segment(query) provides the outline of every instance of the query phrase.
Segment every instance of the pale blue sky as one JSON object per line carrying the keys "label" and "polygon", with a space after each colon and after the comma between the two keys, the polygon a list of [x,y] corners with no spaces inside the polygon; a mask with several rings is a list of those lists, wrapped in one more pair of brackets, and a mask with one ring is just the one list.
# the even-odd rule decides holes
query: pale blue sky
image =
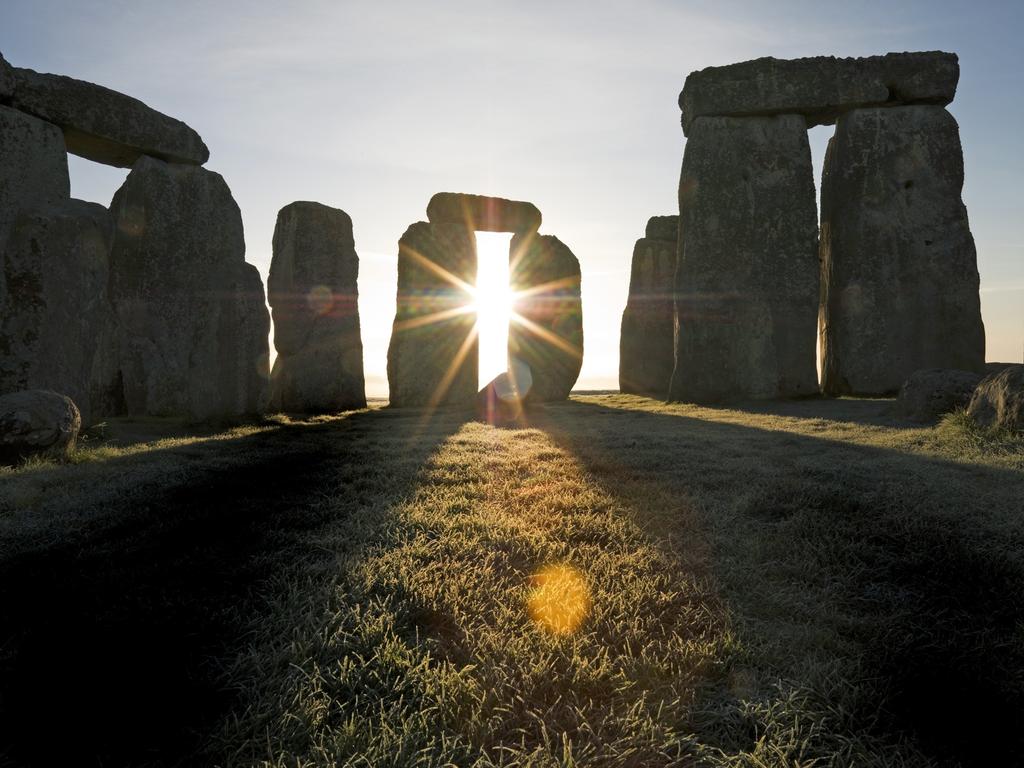
{"label": "pale blue sky", "polygon": [[[949,107],[960,123],[968,173],[964,195],[978,247],[990,360],[1021,360],[1024,346],[1024,153],[1021,148],[1024,2],[654,2],[385,2],[304,1],[264,2],[1,0],[0,50],[14,65],[72,75],[127,92],[195,127],[211,148],[210,168],[224,174],[243,212],[249,259],[266,275],[276,212],[291,200],[314,200],[342,208],[352,216],[361,264],[360,290],[369,395],[385,395],[385,357],[394,305],[397,240],[408,224],[423,219],[430,195],[446,189],[531,200],[544,212],[543,231],[561,237],[581,259],[587,353],[579,387],[616,386],[619,319],[626,297],[632,248],[650,215],[673,213],[683,144],[676,101],[687,72],[759,56],[866,55],[895,51],[943,49],[960,54],[961,77],[957,100]],[[107,204],[125,173],[72,158],[73,194]],[[828,127],[810,134],[818,172]]]}

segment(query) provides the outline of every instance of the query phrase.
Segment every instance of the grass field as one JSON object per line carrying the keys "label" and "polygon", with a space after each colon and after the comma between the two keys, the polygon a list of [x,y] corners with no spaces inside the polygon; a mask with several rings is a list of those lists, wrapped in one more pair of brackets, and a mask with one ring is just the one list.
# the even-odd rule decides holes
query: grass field
{"label": "grass field", "polygon": [[0,753],[0,764],[22,765],[435,766],[892,766],[1020,764],[1024,742],[1024,439],[977,432],[956,415],[934,428],[892,422],[887,401],[800,401],[726,410],[664,404],[630,395],[579,395],[531,414],[528,429],[496,429],[449,410],[434,414],[381,408],[307,421],[278,420],[217,432],[190,433],[169,423],[119,423],[86,441],[71,465],[32,464],[0,473]]}

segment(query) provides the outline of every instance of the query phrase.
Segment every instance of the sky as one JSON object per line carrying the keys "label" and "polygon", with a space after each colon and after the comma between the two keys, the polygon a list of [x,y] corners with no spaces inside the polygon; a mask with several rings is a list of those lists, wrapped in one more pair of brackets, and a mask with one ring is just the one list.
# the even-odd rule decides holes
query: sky
{"label": "sky", "polygon": [[[426,202],[437,191],[467,192],[531,201],[543,211],[542,233],[557,235],[581,261],[585,344],[579,388],[617,388],[619,326],[628,291],[632,247],[650,216],[677,213],[676,189],[684,144],[676,98],[689,71],[769,55],[786,58],[814,55],[860,56],[907,50],[948,50],[960,55],[961,75],[957,98],[949,108],[960,124],[966,169],[964,196],[976,242],[989,361],[1021,361],[1024,354],[1024,154],[1019,126],[1024,125],[1024,1],[841,2],[640,0],[419,2],[296,0],[269,2],[110,0],[0,0],[0,52],[14,65],[81,78],[125,92],[197,129],[212,152],[207,167],[224,175],[242,211],[249,260],[267,277],[277,210],[295,200],[314,200],[350,213],[360,260],[359,298],[368,396],[386,396],[386,353],[394,313],[398,238],[411,223],[425,219]],[[107,204],[127,173],[71,157],[72,195]],[[817,181],[830,127],[817,127],[810,132]]]}

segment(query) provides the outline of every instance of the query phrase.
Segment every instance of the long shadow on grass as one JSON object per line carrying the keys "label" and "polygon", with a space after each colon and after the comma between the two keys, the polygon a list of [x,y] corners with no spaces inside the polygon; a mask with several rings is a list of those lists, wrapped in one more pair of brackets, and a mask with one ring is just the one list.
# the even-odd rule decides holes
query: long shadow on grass
{"label": "long shadow on grass", "polygon": [[[260,603],[253,596],[261,583],[297,556],[290,533],[326,526],[339,507],[317,504],[326,495],[340,495],[353,505],[372,504],[378,496],[400,494],[414,486],[417,473],[435,447],[463,423],[461,415],[442,412],[429,425],[414,415],[378,411],[353,414],[341,421],[285,427],[248,436],[116,459],[129,472],[147,462],[187,460],[190,476],[134,494],[115,493],[90,503],[97,522],[64,539],[0,546],[0,590],[0,765],[173,765],[187,762],[202,738],[233,705],[232,694],[220,687],[218,661],[233,656],[245,643],[241,627]],[[59,469],[44,471],[54,490],[63,478]]]}
{"label": "long shadow on grass", "polygon": [[[741,632],[782,633],[792,623],[815,622],[817,613],[846,616],[839,629],[861,655],[854,662],[869,681],[841,705],[851,715],[844,729],[888,738],[909,737],[928,755],[940,763],[971,765],[1015,764],[1024,750],[1024,646],[1019,631],[1024,622],[1024,525],[1011,522],[1024,508],[1024,473],[974,466],[885,449],[672,414],[651,413],[576,402],[549,408],[535,423],[589,469],[594,483],[632,510],[651,493],[687,500],[712,532],[712,567]],[[750,594],[752,574],[809,602],[810,615],[788,616],[760,603],[766,596]],[[726,751],[750,749],[763,732],[736,716],[737,729],[714,737]],[[771,672],[786,677],[785,660]],[[654,536],[671,536],[671,530],[652,530]],[[780,634],[773,645],[786,647]]]}

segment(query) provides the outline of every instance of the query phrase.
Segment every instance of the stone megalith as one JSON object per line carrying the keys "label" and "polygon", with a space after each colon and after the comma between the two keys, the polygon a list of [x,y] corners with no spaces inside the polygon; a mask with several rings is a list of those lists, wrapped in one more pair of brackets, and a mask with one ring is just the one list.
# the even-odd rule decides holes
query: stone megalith
{"label": "stone megalith", "polygon": [[67,161],[67,151],[60,130],[51,124],[0,105],[0,255],[8,232],[19,212],[60,203],[70,198],[70,185]]}
{"label": "stone megalith", "polygon": [[660,216],[649,219],[644,237],[636,242],[633,252],[631,274],[627,304],[622,316],[620,342],[619,386],[622,392],[664,398],[668,392],[674,361],[673,287],[676,259],[678,228],[678,216]]}
{"label": "stone megalith", "polygon": [[919,369],[940,368],[984,372],[985,339],[980,304],[976,251],[961,193],[965,173],[957,123],[945,109],[933,105],[854,110],[841,117],[826,156],[822,188],[821,241],[822,299],[822,390],[827,394],[887,395],[895,393],[910,374]]}
{"label": "stone megalith", "polygon": [[509,359],[516,358],[531,371],[533,386],[523,400],[535,402],[565,398],[578,377],[582,354],[582,328],[579,263],[569,249],[556,238],[537,234],[542,218],[539,210],[530,203],[491,197],[453,193],[437,193],[427,207],[429,221],[412,224],[399,242],[397,311],[388,356],[388,376],[392,406],[472,405],[477,397],[478,343],[472,306],[477,267],[475,231],[513,232],[510,257],[510,287],[522,293],[517,306],[520,321],[511,323],[509,334]]}
{"label": "stone megalith", "polygon": [[833,123],[840,114],[850,109],[884,105],[929,104],[945,106],[954,99],[959,77],[959,63],[956,54],[934,51],[897,53],[861,58],[813,57],[785,60],[768,57],[723,66],[709,67],[690,74],[679,97],[684,133],[688,136],[695,120],[704,116],[758,116],[801,113],[810,126]]}
{"label": "stone megalith", "polygon": [[315,413],[361,408],[366,406],[357,290],[358,262],[350,217],[343,211],[313,202],[293,202],[279,212],[273,240],[273,254],[268,281],[268,299],[272,310],[275,346],[278,354],[271,375],[271,408],[279,411]]}
{"label": "stone megalith", "polygon": [[113,221],[109,211],[99,204],[71,200],[21,213],[10,228],[0,280],[0,350],[0,394],[27,389],[51,389],[71,397],[78,406],[83,424],[91,425],[98,416],[117,412],[117,404],[109,402],[110,388],[117,388],[116,371],[110,364],[114,339],[114,315],[107,291],[110,247],[113,233]]}
{"label": "stone megalith", "polygon": [[711,402],[740,398],[766,398],[809,395],[818,392],[815,358],[819,294],[817,209],[806,122],[799,114],[773,117],[701,118],[694,121],[685,149],[679,189],[680,219],[676,280],[676,354],[669,395],[675,401]]}
{"label": "stone megalith", "polygon": [[516,298],[514,310],[517,316],[509,325],[509,358],[527,364],[532,375],[532,386],[526,396],[527,403],[561,400],[567,398],[580,373],[583,354],[583,336],[580,263],[571,250],[556,237],[529,232],[514,234],[511,243],[510,284]]}
{"label": "stone megalith", "polygon": [[474,315],[469,309],[472,302],[471,290],[476,278],[476,244],[474,232],[463,223],[436,223],[416,222],[409,227],[399,240],[397,304],[392,336],[388,352],[388,376],[391,406],[472,405],[477,394],[478,352]]}
{"label": "stone megalith", "polygon": [[895,411],[898,416],[912,421],[923,422],[935,421],[943,415],[964,408],[968,405],[977,386],[983,378],[981,374],[972,372],[940,369],[928,369],[914,372],[901,386],[895,405]]}
{"label": "stone megalith", "polygon": [[427,209],[428,221],[432,224],[464,224],[470,231],[503,232],[518,232],[523,233],[539,230],[542,222],[541,212],[531,203],[477,195],[441,192],[434,195],[429,202]]}
{"label": "stone megalith", "polygon": [[29,69],[13,68],[14,86],[11,103],[16,109],[33,115],[58,126],[63,130],[68,151],[94,161],[120,167],[131,167],[142,156],[149,156],[170,162],[201,165],[208,160],[209,152],[199,135],[185,123],[156,111],[137,99],[98,85],[59,75],[39,73]]}
{"label": "stone megalith", "polygon": [[0,52],[0,99],[6,99],[14,94],[15,80],[13,69]]}
{"label": "stone megalith", "polygon": [[66,395],[47,390],[26,390],[0,396],[0,465],[13,464],[30,457],[66,459],[74,448],[81,425],[81,418],[75,403]]}
{"label": "stone megalith", "polygon": [[987,428],[998,428],[1024,434],[1024,365],[1014,364],[1000,371],[988,375],[980,382],[968,404],[967,413],[978,425]]}
{"label": "stone megalith", "polygon": [[110,292],[118,322],[118,344],[126,410],[131,415],[182,416],[195,420],[219,419],[260,412],[264,404],[268,370],[269,316],[258,271],[246,262],[241,214],[222,176],[197,166],[168,164],[146,156],[138,160],[111,203],[116,224],[111,256]]}

